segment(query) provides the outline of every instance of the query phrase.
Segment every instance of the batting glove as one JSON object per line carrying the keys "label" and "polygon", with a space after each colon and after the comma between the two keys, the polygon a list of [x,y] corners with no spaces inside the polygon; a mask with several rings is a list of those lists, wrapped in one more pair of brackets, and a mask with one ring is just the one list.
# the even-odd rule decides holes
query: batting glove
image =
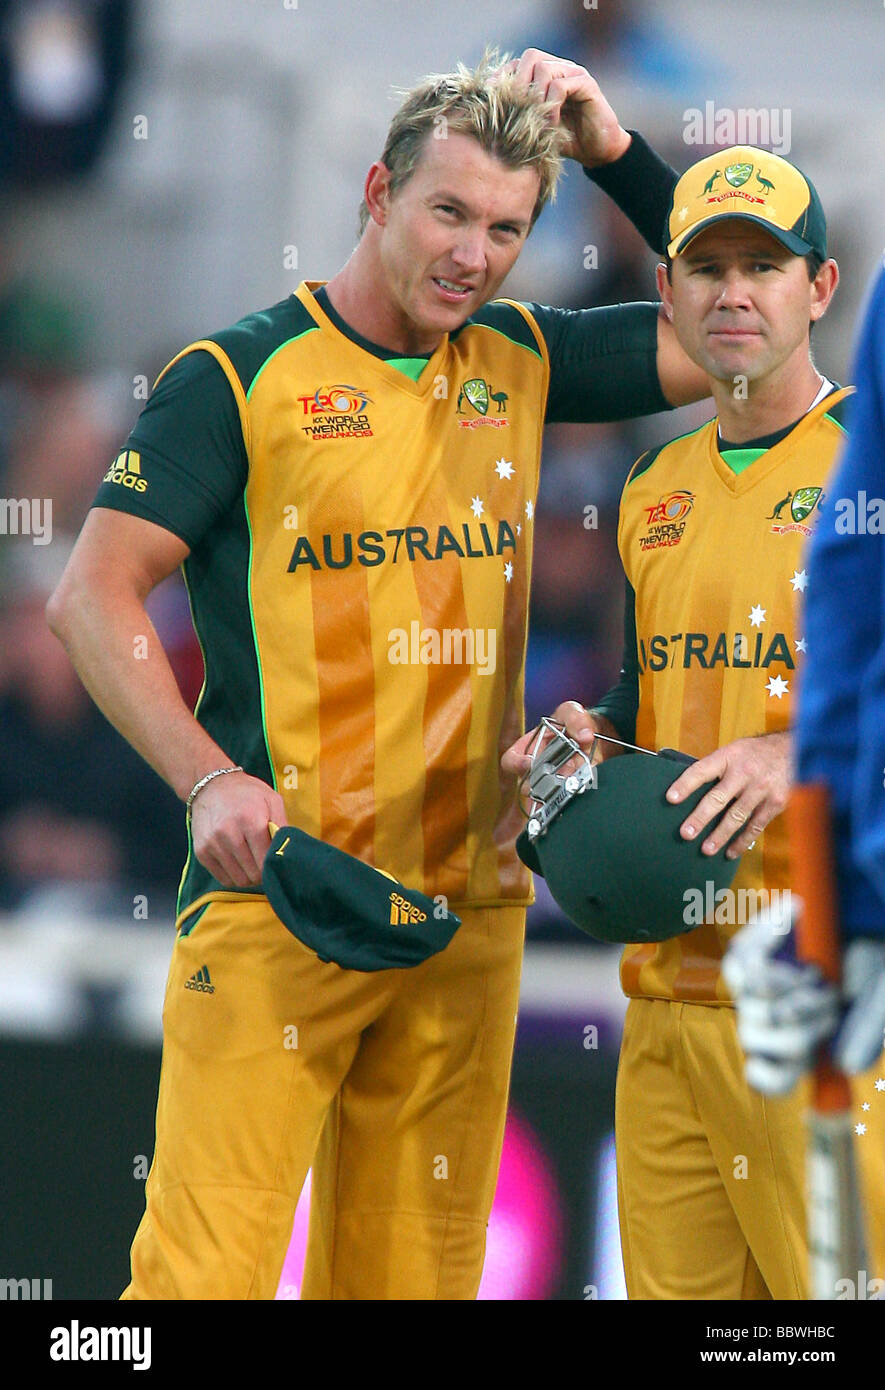
{"label": "batting glove", "polygon": [[762,912],[732,939],[723,962],[723,976],[736,1004],[739,1038],[745,1053],[745,1071],[749,1084],[764,1094],[773,1096],[787,1094],[813,1064],[819,1043],[836,1031],[841,1013],[838,990],[826,981],[816,966],[801,962],[796,958],[794,926],[802,905],[792,894],[783,902]]}
{"label": "batting glove", "polygon": [[845,954],[841,991],[826,981],[818,968],[796,958],[795,926],[802,909],[801,900],[791,895],[787,901],[762,913],[732,939],[723,961],[723,977],[736,1002],[739,1038],[746,1054],[746,1075],[749,1083],[764,1095],[783,1095],[792,1090],[801,1076],[813,1066],[820,1043],[831,1038],[834,1064],[850,1075],[871,1067],[882,1051],[885,1026],[885,943],[864,938],[851,942]]}
{"label": "batting glove", "polygon": [[885,1047],[885,942],[863,938],[852,942],[845,954],[843,969],[843,997],[850,1002],[835,1038],[832,1053],[836,1066],[851,1076],[864,1071],[875,1063]]}

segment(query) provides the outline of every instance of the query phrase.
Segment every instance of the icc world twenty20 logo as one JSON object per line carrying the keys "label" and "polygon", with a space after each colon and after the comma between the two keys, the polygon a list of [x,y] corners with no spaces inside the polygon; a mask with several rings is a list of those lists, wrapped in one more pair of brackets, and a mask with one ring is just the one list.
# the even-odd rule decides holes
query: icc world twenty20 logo
{"label": "icc world twenty20 logo", "polygon": [[693,505],[694,495],[686,491],[678,490],[673,492],[650,507],[645,507],[648,525],[680,522],[687,516]]}
{"label": "icc world twenty20 logo", "polygon": [[298,399],[302,406],[303,413],[312,415],[324,413],[359,415],[372,400],[366,392],[348,385],[336,384],[329,386],[321,386],[311,395],[298,396]]}
{"label": "icc world twenty20 logo", "polygon": [[692,509],[695,495],[685,490],[675,490],[644,509],[646,513],[646,534],[639,537],[639,545],[642,552],[664,548],[671,548],[681,541],[685,528],[687,518]]}

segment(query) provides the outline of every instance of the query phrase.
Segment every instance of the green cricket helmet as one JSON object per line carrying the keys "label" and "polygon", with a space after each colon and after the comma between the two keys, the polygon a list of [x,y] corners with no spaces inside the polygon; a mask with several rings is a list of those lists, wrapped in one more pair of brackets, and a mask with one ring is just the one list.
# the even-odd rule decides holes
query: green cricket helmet
{"label": "green cricket helmet", "polygon": [[725,858],[725,845],[712,857],[700,851],[713,825],[694,840],[683,840],[678,828],[715,783],[709,782],[675,805],[666,800],[667,789],[695,759],[670,748],[655,752],[620,743],[625,752],[593,765],[593,748],[585,752],[553,720],[541,720],[528,778],[531,807],[528,825],[516,841],[517,854],[532,871],[544,877],[555,901],[575,925],[597,940],[618,943],[658,942],[693,930],[697,919],[688,910],[698,891],[715,893],[731,885],[740,861]]}

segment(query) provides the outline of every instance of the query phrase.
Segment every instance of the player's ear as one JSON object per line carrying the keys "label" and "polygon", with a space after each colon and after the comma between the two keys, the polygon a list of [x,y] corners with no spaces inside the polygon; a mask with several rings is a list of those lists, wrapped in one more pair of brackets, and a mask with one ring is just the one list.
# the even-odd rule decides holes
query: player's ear
{"label": "player's ear", "polygon": [[814,279],[811,283],[811,306],[810,310],[812,322],[816,322],[826,313],[840,278],[837,262],[833,259],[829,258],[821,264]]}
{"label": "player's ear", "polygon": [[668,265],[662,262],[656,266],[656,282],[659,296],[661,300],[666,317],[671,321],[673,316],[672,309],[672,288]]}
{"label": "player's ear", "polygon": [[379,225],[384,225],[388,214],[390,198],[390,171],[381,161],[375,161],[367,174],[364,192],[365,203],[371,219]]}

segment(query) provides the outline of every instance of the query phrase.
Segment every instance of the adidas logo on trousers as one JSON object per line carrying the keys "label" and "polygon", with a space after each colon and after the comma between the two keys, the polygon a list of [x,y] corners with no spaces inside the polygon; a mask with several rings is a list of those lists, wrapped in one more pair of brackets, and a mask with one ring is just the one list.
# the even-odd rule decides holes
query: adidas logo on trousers
{"label": "adidas logo on trousers", "polygon": [[186,988],[202,992],[211,993],[215,992],[214,986],[211,982],[208,967],[204,965],[200,970],[190,977],[185,983]]}

